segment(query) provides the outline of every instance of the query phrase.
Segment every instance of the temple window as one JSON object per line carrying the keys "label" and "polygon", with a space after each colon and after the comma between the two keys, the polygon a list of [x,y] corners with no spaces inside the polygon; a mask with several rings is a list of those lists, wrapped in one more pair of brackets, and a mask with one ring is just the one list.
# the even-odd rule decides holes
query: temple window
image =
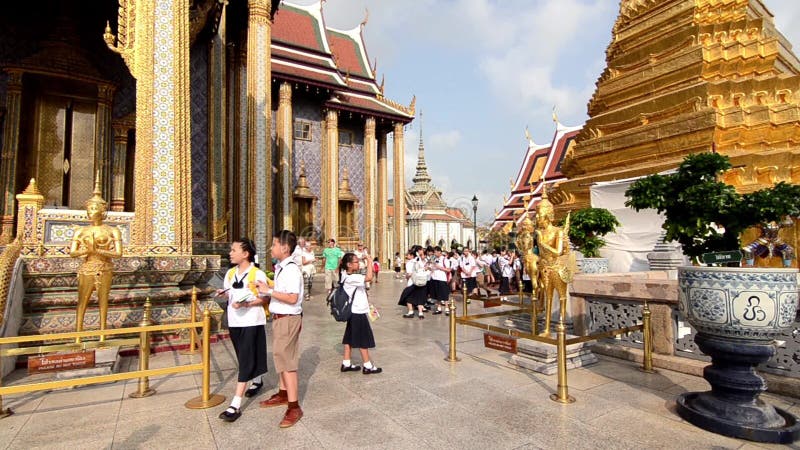
{"label": "temple window", "polygon": [[349,147],[353,145],[353,134],[351,131],[343,130],[339,130],[339,145],[341,146],[345,146]]}
{"label": "temple window", "polygon": [[294,127],[294,138],[298,140],[312,141],[311,122],[302,120],[296,120]]}

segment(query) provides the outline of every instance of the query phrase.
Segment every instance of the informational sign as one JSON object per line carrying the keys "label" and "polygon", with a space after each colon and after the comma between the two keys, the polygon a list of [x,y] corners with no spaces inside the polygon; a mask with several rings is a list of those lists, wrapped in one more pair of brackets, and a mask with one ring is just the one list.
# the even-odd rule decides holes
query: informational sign
{"label": "informational sign", "polygon": [[502,305],[500,298],[485,298],[487,299],[483,299],[483,306],[484,308],[497,307]]}
{"label": "informational sign", "polygon": [[715,264],[738,263],[741,261],[742,257],[741,251],[735,250],[734,251],[718,252],[710,253],[706,253],[702,255],[702,261],[706,264]]}
{"label": "informational sign", "polygon": [[517,352],[517,339],[513,337],[497,335],[497,334],[484,333],[484,344],[486,348],[490,348],[501,351],[516,354]]}
{"label": "informational sign", "polygon": [[94,367],[95,363],[95,350],[88,350],[80,352],[52,354],[43,356],[30,356],[28,359],[28,373],[32,374]]}

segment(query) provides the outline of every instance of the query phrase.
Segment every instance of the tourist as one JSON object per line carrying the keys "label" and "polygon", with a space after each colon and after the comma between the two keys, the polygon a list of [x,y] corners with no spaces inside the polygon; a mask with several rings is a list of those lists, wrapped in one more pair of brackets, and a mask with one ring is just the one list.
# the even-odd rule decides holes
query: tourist
{"label": "tourist", "polygon": [[380,265],[379,258],[375,257],[372,262],[372,269],[374,276],[374,281],[377,285],[378,281],[378,277],[380,270]]}
{"label": "tourist", "polygon": [[[367,250],[362,243],[358,243],[356,251],[354,253],[358,259],[359,265],[359,274],[366,275],[367,267],[370,262],[368,258]],[[366,285],[366,289],[369,290],[370,286],[369,281]],[[343,275],[340,271],[340,277]]]}
{"label": "tourist", "polygon": [[467,287],[468,295],[473,296],[478,296],[478,290],[476,276],[479,269],[477,262],[471,252],[470,248],[465,247],[459,265],[462,278]]}
{"label": "tourist", "polygon": [[483,254],[478,258],[481,264],[484,281],[484,285],[488,292],[489,285],[490,286],[496,282],[491,269],[491,266],[494,261],[494,259],[487,249],[484,249]]}
{"label": "tourist", "polygon": [[338,280],[338,276],[337,272],[340,260],[344,253],[338,246],[337,248],[335,239],[331,238],[328,242],[328,246],[323,250],[322,255],[325,260],[325,285],[328,295],[335,288]]}
{"label": "tourist", "polygon": [[[266,283],[267,279],[266,274],[254,266],[256,251],[254,243],[247,237],[232,242],[228,258],[234,267],[229,270],[224,279],[223,289],[216,291],[216,296],[228,298],[227,317],[230,337],[238,363],[238,372],[235,393],[229,407],[220,414],[219,418],[228,422],[235,422],[241,415],[241,407],[242,397],[254,397],[261,389],[263,385],[262,375],[267,371],[267,353],[265,328],[266,322],[266,315],[256,287],[257,283]],[[247,382],[252,381],[248,389]]]}
{"label": "tourist", "polygon": [[396,252],[394,258],[394,263],[395,279],[403,279],[401,272],[402,259],[399,252]]}
{"label": "tourist", "polygon": [[313,277],[316,271],[314,261],[315,263],[315,255],[314,255],[311,242],[301,238],[298,241],[298,248],[301,248],[301,258],[300,265],[302,270],[304,281],[304,290],[305,300],[310,300],[311,296],[312,285]]}
{"label": "tourist", "polygon": [[443,255],[440,246],[435,246],[433,254],[433,259],[431,265],[431,279],[429,283],[429,292],[432,298],[436,303],[436,309],[432,314],[441,314],[444,306],[446,311],[449,312],[446,308],[447,302],[450,294],[447,282],[447,276],[450,265],[448,259]]}
{"label": "tourist", "polygon": [[[359,274],[359,259],[354,253],[346,253],[341,260],[340,271],[342,277],[340,281],[348,295],[352,298],[351,315],[347,322],[342,342],[344,349],[343,360],[339,371],[344,372],[361,370],[364,375],[381,373],[382,369],[374,365],[370,357],[369,349],[376,347],[368,316],[369,310],[369,304],[365,285],[373,278],[373,270],[369,265],[365,275]],[[351,352],[353,348],[359,348],[362,360],[363,368],[351,363]]]}
{"label": "tourist", "polygon": [[449,280],[451,293],[456,292],[460,289],[459,284],[461,280],[459,274],[459,260],[458,256],[456,252],[451,250],[448,254],[448,258],[450,263],[451,275]]}
{"label": "tourist", "polygon": [[279,426],[283,428],[292,427],[304,414],[298,402],[299,337],[302,326],[303,281],[301,269],[290,257],[296,246],[297,239],[294,233],[288,230],[281,230],[273,237],[272,256],[280,261],[275,268],[275,288],[269,288],[266,283],[258,283],[258,289],[261,294],[270,297],[269,310],[272,317],[272,341],[274,365],[279,375],[279,391],[268,399],[259,403],[261,407],[273,407],[287,405],[287,409]]}
{"label": "tourist", "polygon": [[427,299],[427,285],[418,286],[414,283],[412,278],[414,273],[425,271],[426,267],[423,258],[424,249],[418,245],[414,245],[407,254],[406,267],[407,286],[401,294],[398,305],[407,306],[407,313],[402,316],[405,318],[414,318],[414,307],[418,308],[418,315],[419,319],[424,319],[424,310]]}
{"label": "tourist", "polygon": [[513,256],[508,253],[505,247],[503,247],[498,258],[500,268],[502,277],[501,278],[500,291],[501,299],[506,300],[505,296],[510,293],[510,282],[514,275],[514,269],[512,263]]}

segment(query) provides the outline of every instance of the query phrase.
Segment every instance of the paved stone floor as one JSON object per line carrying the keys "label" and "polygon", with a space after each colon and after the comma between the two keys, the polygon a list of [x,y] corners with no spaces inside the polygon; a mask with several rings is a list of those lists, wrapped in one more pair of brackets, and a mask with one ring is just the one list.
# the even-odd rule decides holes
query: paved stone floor
{"label": "paved stone floor", "polygon": [[[563,406],[548,399],[555,390],[556,378],[518,369],[508,363],[508,355],[484,348],[481,330],[458,326],[458,349],[461,362],[445,363],[448,340],[447,317],[429,315],[423,320],[402,318],[396,300],[403,284],[384,272],[369,294],[384,316],[373,324],[377,343],[372,357],[384,370],[383,374],[340,373],[342,324],[335,322],[326,312],[322,296],[318,294],[307,304],[301,341],[300,400],[306,415],[293,429],[278,429],[283,408],[259,409],[256,402],[275,391],[271,390],[250,401],[245,399],[242,417],[236,423],[224,423],[216,417],[228,404],[205,410],[187,410],[183,403],[199,394],[200,373],[153,378],[150,385],[159,391],[152,398],[132,399],[127,395],[137,388],[134,381],[62,391],[9,396],[3,400],[16,414],[0,421],[0,448],[27,449],[37,448],[102,449],[132,448],[205,449],[280,448],[489,449],[744,448],[770,447],[715,435],[684,422],[675,414],[674,399],[678,393],[709,388],[703,379],[664,370],[652,375],[639,372],[633,363],[602,357],[597,365],[569,371],[570,392],[578,402]],[[212,345],[212,390],[230,398],[237,377],[231,344],[226,341]],[[161,352],[152,358],[151,368],[192,362],[192,357]],[[800,401],[766,394],[768,401],[800,415]],[[276,386],[276,374],[267,373],[267,386]],[[135,368],[136,358],[126,358],[123,365]],[[9,377],[13,384],[23,377],[16,373]]]}

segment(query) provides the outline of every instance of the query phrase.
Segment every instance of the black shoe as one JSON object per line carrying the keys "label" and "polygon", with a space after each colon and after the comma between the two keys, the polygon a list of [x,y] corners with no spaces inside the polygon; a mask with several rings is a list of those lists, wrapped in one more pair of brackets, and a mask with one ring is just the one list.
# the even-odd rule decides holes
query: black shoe
{"label": "black shoe", "polygon": [[349,366],[341,365],[340,370],[342,372],[358,371],[361,370],[361,366],[357,365],[351,365]]}
{"label": "black shoe", "polygon": [[424,319],[424,315],[421,311],[418,315],[418,317],[420,320]]}
{"label": "black shoe", "polygon": [[408,312],[410,313],[403,314],[402,317],[407,318],[413,318],[414,316],[414,312]]}
{"label": "black shoe", "polygon": [[365,367],[362,369],[362,373],[365,375],[381,373],[382,372],[382,368],[380,368],[373,366],[373,368],[369,369]]}
{"label": "black shoe", "polygon": [[241,416],[241,412],[239,408],[235,408],[230,405],[226,410],[219,414],[219,418],[227,422],[233,422],[237,420]]}
{"label": "black shoe", "polygon": [[432,315],[435,315],[442,314],[442,310],[437,310],[432,312]]}
{"label": "black shoe", "polygon": [[450,314],[449,310],[446,309],[444,312],[446,316],[449,316]]}
{"label": "black shoe", "polygon": [[263,386],[263,383],[254,383],[249,386],[247,390],[245,391],[244,396],[249,398],[255,396],[259,393]]}

